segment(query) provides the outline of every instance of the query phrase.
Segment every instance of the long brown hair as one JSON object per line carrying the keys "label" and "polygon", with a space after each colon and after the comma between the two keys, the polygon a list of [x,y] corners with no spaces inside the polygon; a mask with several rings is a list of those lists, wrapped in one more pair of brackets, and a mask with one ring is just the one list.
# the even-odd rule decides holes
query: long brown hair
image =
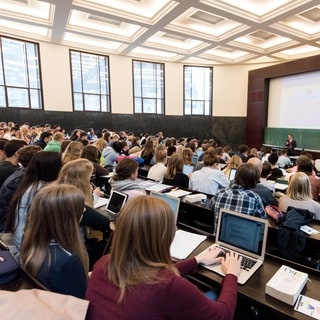
{"label": "long brown hair", "polygon": [[169,249],[175,233],[175,222],[172,210],[168,204],[162,200],[149,196],[139,196],[129,201],[121,212],[116,223],[116,228],[113,239],[109,265],[106,271],[110,280],[120,288],[119,303],[123,300],[127,287],[142,283],[153,283],[161,281],[159,277],[159,271],[165,269],[177,273],[172,262]]}
{"label": "long brown hair", "polygon": [[173,179],[176,175],[178,173],[183,171],[183,166],[184,164],[183,160],[183,156],[179,153],[173,153],[175,154],[171,155],[168,161],[167,168],[167,170],[164,176],[168,179]]}
{"label": "long brown hair", "polygon": [[58,184],[62,184],[64,183],[73,185],[77,187],[84,193],[86,202],[87,205],[92,206],[93,202],[92,187],[90,183],[90,179],[92,175],[93,171],[93,164],[89,160],[82,158],[74,160],[68,162],[68,163],[64,164],[59,174],[57,181]]}
{"label": "long brown hair", "polygon": [[50,241],[54,240],[66,250],[78,256],[84,269],[86,277],[88,273],[89,263],[86,249],[80,235],[79,222],[83,212],[85,202],[83,193],[77,188],[71,185],[52,183],[39,191],[33,200],[29,213],[21,249],[21,262],[24,267],[31,275],[35,277],[46,258],[49,254],[49,265],[52,261],[54,257],[50,257],[49,245]]}

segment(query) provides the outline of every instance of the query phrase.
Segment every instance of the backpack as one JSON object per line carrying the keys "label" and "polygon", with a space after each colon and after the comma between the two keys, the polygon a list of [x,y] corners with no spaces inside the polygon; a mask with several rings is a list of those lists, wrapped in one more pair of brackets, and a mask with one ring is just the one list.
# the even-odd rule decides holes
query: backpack
{"label": "backpack", "polygon": [[306,242],[306,237],[304,232],[300,230],[301,226],[309,223],[313,220],[314,214],[308,210],[304,209],[300,209],[292,207],[288,207],[286,214],[279,218],[279,224],[280,226],[278,232],[278,243],[280,252],[283,257],[289,259],[298,259],[302,257],[301,252],[304,250]]}

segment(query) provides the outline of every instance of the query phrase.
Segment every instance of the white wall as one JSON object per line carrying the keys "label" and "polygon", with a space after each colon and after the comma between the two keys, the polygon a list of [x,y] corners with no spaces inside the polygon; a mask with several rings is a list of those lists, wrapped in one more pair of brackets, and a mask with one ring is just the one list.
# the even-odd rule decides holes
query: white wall
{"label": "white wall", "polygon": [[[45,110],[56,111],[72,111],[72,94],[69,55],[69,48],[63,46],[46,43],[40,43],[40,51],[43,91]],[[241,117],[245,117],[247,113],[247,99],[248,71],[254,69],[260,68],[262,66],[231,65],[233,66],[214,66],[213,95],[213,116]],[[120,56],[109,55],[111,95],[111,107],[113,113],[133,114],[132,64],[132,58]],[[165,63],[165,111],[166,115],[183,115],[183,64],[179,63]]]}

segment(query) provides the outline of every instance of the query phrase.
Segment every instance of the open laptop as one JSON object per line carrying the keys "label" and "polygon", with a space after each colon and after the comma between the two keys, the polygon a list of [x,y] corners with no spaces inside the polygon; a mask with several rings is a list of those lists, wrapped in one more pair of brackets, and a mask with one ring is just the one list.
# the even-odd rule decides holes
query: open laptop
{"label": "open laptop", "polygon": [[[220,209],[215,244],[226,251],[234,251],[239,253],[243,256],[242,261],[241,271],[238,278],[238,284],[245,284],[249,279],[258,269],[263,264],[265,253],[268,228],[268,220],[259,218],[252,216],[225,209]],[[215,265],[204,266],[204,267],[221,275],[224,275],[221,268],[221,264],[213,264]],[[245,267],[244,263],[248,261],[248,263]]]}
{"label": "open laptop", "polygon": [[183,169],[183,173],[187,175],[191,174],[194,170],[195,166],[186,164],[184,164]]}
{"label": "open laptop", "polygon": [[235,179],[235,175],[237,170],[236,168],[231,168],[229,172],[229,177],[228,177],[230,181],[233,181]]}
{"label": "open laptop", "polygon": [[158,198],[163,200],[168,203],[172,210],[175,218],[175,224],[176,224],[178,216],[180,203],[180,198],[168,195],[169,194],[152,191],[151,190],[150,196]]}
{"label": "open laptop", "polygon": [[114,221],[115,220],[117,215],[123,207],[127,201],[128,195],[115,190],[112,190],[110,196],[110,197],[105,209],[106,211],[105,215],[109,218],[110,221]]}

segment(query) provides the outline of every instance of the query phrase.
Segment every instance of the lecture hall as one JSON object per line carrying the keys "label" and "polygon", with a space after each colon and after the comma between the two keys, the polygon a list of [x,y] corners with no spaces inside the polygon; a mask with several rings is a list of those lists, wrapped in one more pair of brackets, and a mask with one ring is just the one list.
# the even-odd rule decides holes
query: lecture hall
{"label": "lecture hall", "polygon": [[[44,319],[44,314],[53,319],[259,319],[320,319],[320,131],[318,121],[320,117],[320,4],[314,0],[238,0],[63,0],[0,0],[0,311],[10,319]],[[284,268],[309,280],[289,293],[282,287],[270,291],[271,277]]]}

